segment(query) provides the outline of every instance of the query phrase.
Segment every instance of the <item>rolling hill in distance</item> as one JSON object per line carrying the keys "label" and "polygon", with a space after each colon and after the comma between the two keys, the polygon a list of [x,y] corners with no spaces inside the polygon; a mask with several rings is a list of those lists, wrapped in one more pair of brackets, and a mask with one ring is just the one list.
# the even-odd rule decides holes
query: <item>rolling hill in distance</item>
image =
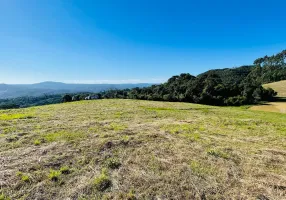
{"label": "rolling hill in distance", "polygon": [[264,85],[265,88],[270,88],[274,89],[277,93],[278,98],[279,97],[286,98],[286,80],[282,80],[282,81],[275,82],[267,84]]}
{"label": "rolling hill in distance", "polygon": [[50,95],[51,94],[75,93],[82,92],[90,92],[95,93],[107,90],[116,89],[125,89],[139,87],[146,87],[152,85],[148,83],[130,84],[69,84],[58,82],[40,82],[42,83],[30,84],[0,84],[0,99],[15,98],[25,96],[40,96],[46,94]]}

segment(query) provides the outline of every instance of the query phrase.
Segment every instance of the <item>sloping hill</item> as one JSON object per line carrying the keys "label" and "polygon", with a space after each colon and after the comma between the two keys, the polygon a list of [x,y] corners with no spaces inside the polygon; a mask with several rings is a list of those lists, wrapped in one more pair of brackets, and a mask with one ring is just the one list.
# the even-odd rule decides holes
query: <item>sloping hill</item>
{"label": "sloping hill", "polygon": [[186,103],[170,103],[134,100],[99,100],[95,101],[86,101],[14,110],[0,111],[0,185],[0,198],[23,199],[286,199],[286,159],[285,125],[286,115],[275,113],[268,113],[251,111],[241,108],[204,106]]}
{"label": "sloping hill", "polygon": [[275,90],[277,93],[278,91],[278,97],[286,97],[286,80],[282,80],[284,81],[275,82],[267,84],[264,85],[265,88],[271,88]]}

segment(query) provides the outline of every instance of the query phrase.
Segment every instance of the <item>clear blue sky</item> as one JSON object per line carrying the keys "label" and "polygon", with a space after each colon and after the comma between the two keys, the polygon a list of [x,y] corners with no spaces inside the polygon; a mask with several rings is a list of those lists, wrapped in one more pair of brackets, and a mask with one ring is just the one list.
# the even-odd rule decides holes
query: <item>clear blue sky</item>
{"label": "clear blue sky", "polygon": [[186,72],[196,75],[209,69],[239,66],[252,63],[255,58],[280,51],[286,48],[286,0],[180,0],[146,0],[142,1],[134,0],[0,0],[0,83],[32,83],[44,81],[55,81],[85,83],[110,83],[161,82],[174,75]]}

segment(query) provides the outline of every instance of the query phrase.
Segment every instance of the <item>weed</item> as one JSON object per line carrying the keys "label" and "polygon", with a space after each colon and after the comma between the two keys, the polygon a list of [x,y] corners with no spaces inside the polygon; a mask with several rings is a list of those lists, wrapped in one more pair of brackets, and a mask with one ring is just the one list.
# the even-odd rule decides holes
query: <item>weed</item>
{"label": "weed", "polygon": [[18,171],[17,173],[16,171],[16,175],[18,178],[19,176],[21,180],[25,182],[30,182],[30,177],[28,175],[24,174],[23,173],[23,172]]}
{"label": "weed", "polygon": [[121,164],[117,158],[108,158],[105,163],[106,163],[106,165],[108,168],[115,169],[119,168],[121,165]]}
{"label": "weed", "polygon": [[39,140],[35,140],[34,142],[34,146],[35,145],[37,146],[41,144],[41,141]]}
{"label": "weed", "polygon": [[54,170],[50,170],[50,172],[48,176],[50,180],[54,181],[54,182],[58,181],[61,174],[61,171]]}
{"label": "weed", "polygon": [[64,166],[60,168],[60,172],[63,174],[70,174],[71,172],[70,168],[68,166]]}
{"label": "weed", "polygon": [[21,180],[25,182],[29,182],[30,181],[30,177],[27,175],[22,175]]}
{"label": "weed", "polygon": [[124,143],[128,143],[130,138],[128,135],[123,135],[122,138],[122,140]]}
{"label": "weed", "polygon": [[99,177],[96,177],[93,182],[94,185],[97,190],[102,192],[109,188],[110,187],[112,183],[107,173],[106,169],[103,169]]}
{"label": "weed", "polygon": [[19,177],[20,177],[24,174],[22,172],[18,171],[17,173],[16,171],[16,176]]}

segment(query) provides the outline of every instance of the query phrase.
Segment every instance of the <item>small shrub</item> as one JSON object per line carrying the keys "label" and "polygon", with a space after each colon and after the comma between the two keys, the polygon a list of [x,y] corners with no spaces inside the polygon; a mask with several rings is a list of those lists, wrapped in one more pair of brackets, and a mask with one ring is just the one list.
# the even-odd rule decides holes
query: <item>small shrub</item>
{"label": "small shrub", "polygon": [[50,170],[50,172],[48,176],[50,180],[55,181],[55,182],[59,180],[59,176],[61,175],[61,171],[54,170]]}
{"label": "small shrub", "polygon": [[93,183],[97,190],[100,191],[104,191],[111,186],[112,183],[111,182],[110,178],[109,178],[105,169],[103,169],[101,174],[100,176],[95,178]]}
{"label": "small shrub", "polygon": [[64,166],[60,168],[60,172],[63,174],[70,174],[71,172],[71,171],[68,166]]}
{"label": "small shrub", "polygon": [[115,169],[119,168],[121,164],[117,158],[110,158],[106,160],[106,165],[108,168]]}

